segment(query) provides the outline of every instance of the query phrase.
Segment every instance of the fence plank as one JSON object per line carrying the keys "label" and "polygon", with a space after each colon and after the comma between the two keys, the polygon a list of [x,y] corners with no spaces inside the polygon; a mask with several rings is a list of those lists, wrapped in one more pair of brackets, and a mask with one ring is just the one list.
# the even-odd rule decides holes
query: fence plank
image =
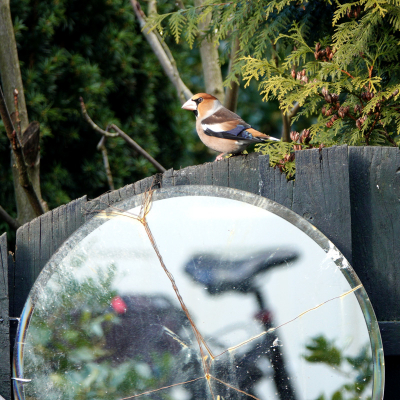
{"label": "fence plank", "polygon": [[350,147],[349,152],[352,213],[353,266],[364,285],[369,295],[379,321],[389,321],[400,320],[400,177],[400,152],[398,148],[373,147]]}
{"label": "fence plank", "polygon": [[258,157],[259,163],[259,187],[258,194],[276,202],[292,210],[293,200],[293,195],[294,181],[288,181],[285,174],[281,172],[278,168],[271,168],[269,165],[269,156],[263,155]]}
{"label": "fence plank", "polygon": [[352,258],[351,235],[351,212],[349,188],[349,182],[348,151],[347,146],[326,148],[321,151],[317,149],[296,152],[296,180],[294,186],[292,210],[310,222],[331,240],[350,262]]}
{"label": "fence plank", "polygon": [[213,183],[213,163],[205,163],[207,164],[200,165],[195,167],[196,184],[201,185],[212,185]]}
{"label": "fence plank", "polygon": [[213,173],[213,180],[212,184],[218,186],[230,187],[229,186],[229,159],[225,159],[220,161],[212,163]]}
{"label": "fence plank", "polygon": [[256,152],[251,154],[239,157],[233,157],[229,158],[229,162],[228,166],[229,170],[229,187],[247,191],[252,193],[259,194],[259,164],[258,160],[259,156]]}
{"label": "fence plank", "polygon": [[0,396],[4,397],[7,400],[11,400],[11,383],[10,374],[11,370],[10,359],[10,332],[9,309],[8,282],[8,261],[7,240],[7,236],[5,233],[0,236]]}
{"label": "fence plank", "polygon": [[18,296],[16,296],[13,306],[13,311],[16,315],[20,315],[30,290],[36,279],[46,263],[63,242],[77,229],[84,223],[83,207],[86,202],[86,196],[84,196],[49,212],[35,219],[18,229],[16,239],[15,271],[14,280],[15,287],[18,289]]}

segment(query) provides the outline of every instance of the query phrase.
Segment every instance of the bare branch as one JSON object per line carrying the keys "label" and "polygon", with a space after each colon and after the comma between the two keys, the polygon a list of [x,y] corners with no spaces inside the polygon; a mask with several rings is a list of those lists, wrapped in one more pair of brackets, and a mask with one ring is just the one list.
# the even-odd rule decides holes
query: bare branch
{"label": "bare branch", "polygon": [[148,0],[148,15],[154,14],[157,13],[157,0]]}
{"label": "bare branch", "polygon": [[283,125],[282,128],[282,141],[285,142],[290,142],[290,120],[288,116],[281,110],[282,120]]}
{"label": "bare branch", "polygon": [[[225,95],[223,87],[223,81],[219,59],[218,48],[211,37],[209,38],[203,38],[201,42],[200,49],[204,80],[207,93],[211,94],[218,98],[223,105],[225,102]],[[211,20],[211,14],[208,14],[206,18],[199,24],[200,31],[207,31]],[[195,7],[203,7],[204,0],[195,0]],[[200,36],[204,36],[203,32]]]}
{"label": "bare branch", "polygon": [[15,116],[15,121],[17,129],[16,129],[18,141],[19,140],[21,139],[21,120],[19,114],[18,99],[18,95],[19,93],[17,89],[14,89],[14,98]]}
{"label": "bare branch", "polygon": [[296,102],[293,107],[291,111],[288,113],[288,117],[289,119],[294,117],[300,109],[300,106],[298,102]]}
{"label": "bare branch", "polygon": [[110,128],[118,132],[119,136],[125,140],[130,147],[131,147],[138,152],[156,167],[159,171],[163,173],[167,170],[160,164],[151,156],[139,145],[117,126],[111,123]]}
{"label": "bare branch", "polygon": [[7,136],[10,137],[15,129],[12,120],[8,111],[4,96],[0,85],[0,115],[4,124]]}
{"label": "bare branch", "polygon": [[99,143],[98,142],[97,149],[102,152],[103,159],[103,163],[105,168],[108,182],[110,190],[113,191],[114,187],[112,175],[109,163],[107,151],[105,144],[106,138],[106,136],[102,136]]}
{"label": "bare branch", "polygon": [[1,219],[7,223],[10,227],[12,229],[15,231],[20,227],[20,225],[17,220],[13,218],[5,211],[3,207],[0,206],[0,219]]}
{"label": "bare branch", "polygon": [[[179,72],[173,59],[171,54],[168,55],[164,49],[165,43],[162,45],[154,32],[147,32],[143,29],[143,34],[157,57],[166,74],[177,90],[179,101],[183,104],[193,96],[192,92],[189,90],[180,77]],[[142,29],[145,25],[145,19],[146,17],[137,0],[130,0],[137,18]]]}
{"label": "bare branch", "polygon": [[84,103],[84,101],[82,97],[79,98],[80,101],[81,109],[83,115],[85,119],[93,129],[104,136],[111,137],[116,137],[120,135],[117,133],[111,133],[106,131],[102,129],[96,124],[94,122],[90,117],[87,112],[86,107]]}
{"label": "bare branch", "polygon": [[44,213],[43,205],[38,196],[32,184],[32,182],[29,176],[27,166],[24,159],[23,150],[17,137],[15,129],[9,131],[12,126],[11,120],[7,110],[3,93],[0,88],[0,108],[1,116],[4,122],[8,139],[9,139],[16,163],[18,172],[19,183],[24,190],[37,217],[38,216]]}
{"label": "bare branch", "polygon": [[[230,87],[227,87],[226,92],[224,106],[230,110],[236,112],[237,103],[238,99],[239,88],[239,84],[232,80]],[[229,65],[228,76],[231,71],[235,61],[236,54],[239,50],[239,39],[240,38],[236,37],[232,45],[232,47]],[[235,78],[239,80],[239,76],[237,73]]]}
{"label": "bare branch", "polygon": [[[281,110],[282,122],[282,141],[285,142],[290,142],[290,126],[291,128],[290,121],[290,117]],[[278,54],[276,50],[276,44],[272,44],[273,52],[272,57],[274,61],[276,68],[280,67],[279,66],[279,59]]]}
{"label": "bare branch", "polygon": [[116,131],[118,133],[111,133],[107,131],[102,129],[96,124],[93,121],[88,114],[82,97],[80,97],[80,101],[81,105],[82,113],[86,121],[90,124],[93,129],[104,136],[109,137],[116,137],[118,136],[124,139],[129,146],[135,150],[145,158],[157,168],[160,172],[164,172],[167,170],[151,156],[139,145],[131,138],[117,126],[113,124],[109,125],[108,129],[110,128]]}

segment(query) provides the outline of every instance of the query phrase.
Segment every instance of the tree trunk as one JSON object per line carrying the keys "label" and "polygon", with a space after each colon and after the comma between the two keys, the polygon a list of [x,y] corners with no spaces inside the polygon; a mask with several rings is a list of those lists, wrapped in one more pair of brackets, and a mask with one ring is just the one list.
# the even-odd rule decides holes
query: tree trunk
{"label": "tree trunk", "polygon": [[[225,101],[225,95],[223,87],[223,83],[221,70],[219,62],[218,47],[212,42],[212,38],[208,39],[204,38],[201,43],[200,51],[206,92],[213,95],[219,99],[223,105]],[[211,20],[211,15],[208,15],[205,19],[199,26],[200,30],[206,30]],[[204,0],[195,0],[195,6],[201,6],[204,2]]]}
{"label": "tree trunk", "polygon": [[[238,99],[239,88],[239,84],[233,81],[231,82],[231,86],[226,88],[225,102],[224,106],[233,112],[236,112],[237,105]],[[237,36],[232,45],[232,47],[228,73],[230,73],[236,58],[236,54],[239,50],[240,46],[239,45],[239,40]],[[236,77],[239,81],[240,76],[236,74]]]}
{"label": "tree trunk", "polygon": [[[11,115],[15,111],[14,102],[14,89],[18,89],[18,94],[19,117],[21,121],[21,132],[25,132],[29,124],[21,75],[18,56],[17,49],[10,11],[10,4],[9,0],[0,0],[0,71],[5,99],[8,110]],[[24,190],[19,184],[18,171],[13,156],[12,158],[12,165],[17,211],[18,215],[17,220],[21,225],[31,220],[37,216]],[[38,197],[41,199],[40,184],[40,153],[38,152],[35,161],[28,166],[28,173]]]}

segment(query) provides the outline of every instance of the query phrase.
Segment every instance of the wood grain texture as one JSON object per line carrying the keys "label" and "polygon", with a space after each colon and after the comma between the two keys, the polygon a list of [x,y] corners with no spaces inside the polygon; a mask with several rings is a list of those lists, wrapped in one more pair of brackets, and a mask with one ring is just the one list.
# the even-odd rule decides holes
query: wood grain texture
{"label": "wood grain texture", "polygon": [[11,371],[10,358],[10,334],[9,311],[8,282],[8,262],[7,239],[6,233],[0,236],[0,395],[9,400],[11,399],[11,382],[10,375]]}
{"label": "wood grain texture", "polygon": [[307,220],[316,227],[331,240],[350,262],[352,258],[351,235],[351,214],[349,186],[348,146],[325,148],[320,151],[316,149],[296,152],[296,178],[294,186],[292,210]]}
{"label": "wood grain texture", "polygon": [[242,156],[230,157],[228,167],[229,175],[229,187],[247,191],[252,193],[259,194],[259,156],[256,152],[248,155]]}
{"label": "wood grain texture", "polygon": [[46,263],[63,242],[77,229],[81,226],[84,221],[84,211],[83,206],[86,202],[86,196],[71,202],[66,205],[61,206],[35,219],[18,229],[16,237],[16,243],[15,266],[13,273],[12,279],[18,295],[12,305],[12,309],[15,316],[20,315],[30,290],[36,279]]}
{"label": "wood grain texture", "polygon": [[383,321],[391,321],[400,320],[400,182],[400,152],[398,148],[380,147],[349,147],[350,192],[352,207],[351,213],[352,225],[353,257],[353,267],[363,283],[374,307],[378,320]]}
{"label": "wood grain texture", "polygon": [[288,181],[285,174],[284,174],[277,168],[271,168],[269,165],[269,157],[266,155],[262,155],[258,157],[259,169],[259,190],[258,194],[276,202],[292,210],[293,200],[294,181]]}
{"label": "wood grain texture", "polygon": [[225,159],[220,161],[212,163],[213,173],[213,178],[212,185],[220,186],[229,187],[229,159]]}

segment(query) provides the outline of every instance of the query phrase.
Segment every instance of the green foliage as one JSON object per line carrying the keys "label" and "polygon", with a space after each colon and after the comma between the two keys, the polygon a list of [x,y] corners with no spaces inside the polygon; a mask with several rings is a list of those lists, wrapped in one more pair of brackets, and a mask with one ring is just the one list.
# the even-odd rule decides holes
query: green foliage
{"label": "green foliage", "polygon": [[[259,92],[265,101],[278,100],[280,108],[285,114],[290,116],[292,125],[302,118],[309,118],[312,146],[341,144],[400,146],[400,68],[399,64],[400,16],[400,1],[364,0],[349,2],[335,2],[320,0],[305,2],[296,2],[288,0],[263,0],[255,2],[236,0],[220,3],[210,0],[201,7],[192,7],[179,11],[181,20],[175,20],[175,13],[168,14],[170,27],[175,34],[175,39],[180,39],[180,32],[191,31],[198,25],[204,13],[212,13],[212,20],[208,32],[216,42],[239,40],[240,46],[235,64],[225,83],[229,85],[240,74],[246,86],[253,81],[258,81]],[[257,149],[270,155],[272,164],[279,165],[289,147],[266,145]],[[147,22],[153,28],[162,29],[161,18]],[[291,113],[296,102],[300,105],[299,113]],[[285,169],[292,175],[294,168],[290,166]]]}
{"label": "green foliage", "polygon": [[[347,378],[350,382],[344,384],[331,395],[330,400],[356,400],[361,399],[370,400],[371,396],[365,395],[369,392],[366,389],[371,387],[373,377],[372,360],[368,350],[369,346],[368,344],[360,350],[359,354],[355,357],[345,356],[344,350],[336,347],[333,340],[329,341],[326,337],[322,336],[313,337],[306,347],[308,354],[304,355],[305,360],[311,363],[319,363],[324,364],[333,369]],[[315,400],[328,400],[323,393]]]}
{"label": "green foliage", "polygon": [[[116,270],[112,265],[106,274],[99,267],[96,278],[86,278],[82,283],[64,270],[59,283],[53,274],[55,285],[68,282],[68,287],[61,291],[47,288],[44,304],[36,304],[33,317],[30,324],[26,341],[33,351],[25,351],[24,362],[25,373],[35,377],[32,385],[25,387],[26,398],[36,398],[43,388],[47,388],[46,398],[61,399],[116,399],[130,396],[135,392],[147,387],[155,387],[171,374],[171,355],[167,351],[162,354],[153,354],[147,361],[153,370],[142,359],[133,357],[119,362],[113,361],[113,351],[116,351],[115,347],[107,345],[105,337],[113,326],[117,328],[121,321],[110,307],[111,300],[117,293],[112,288]],[[76,257],[82,262],[82,255]],[[160,399],[169,397],[162,395]],[[158,371],[153,373],[148,371]]]}

